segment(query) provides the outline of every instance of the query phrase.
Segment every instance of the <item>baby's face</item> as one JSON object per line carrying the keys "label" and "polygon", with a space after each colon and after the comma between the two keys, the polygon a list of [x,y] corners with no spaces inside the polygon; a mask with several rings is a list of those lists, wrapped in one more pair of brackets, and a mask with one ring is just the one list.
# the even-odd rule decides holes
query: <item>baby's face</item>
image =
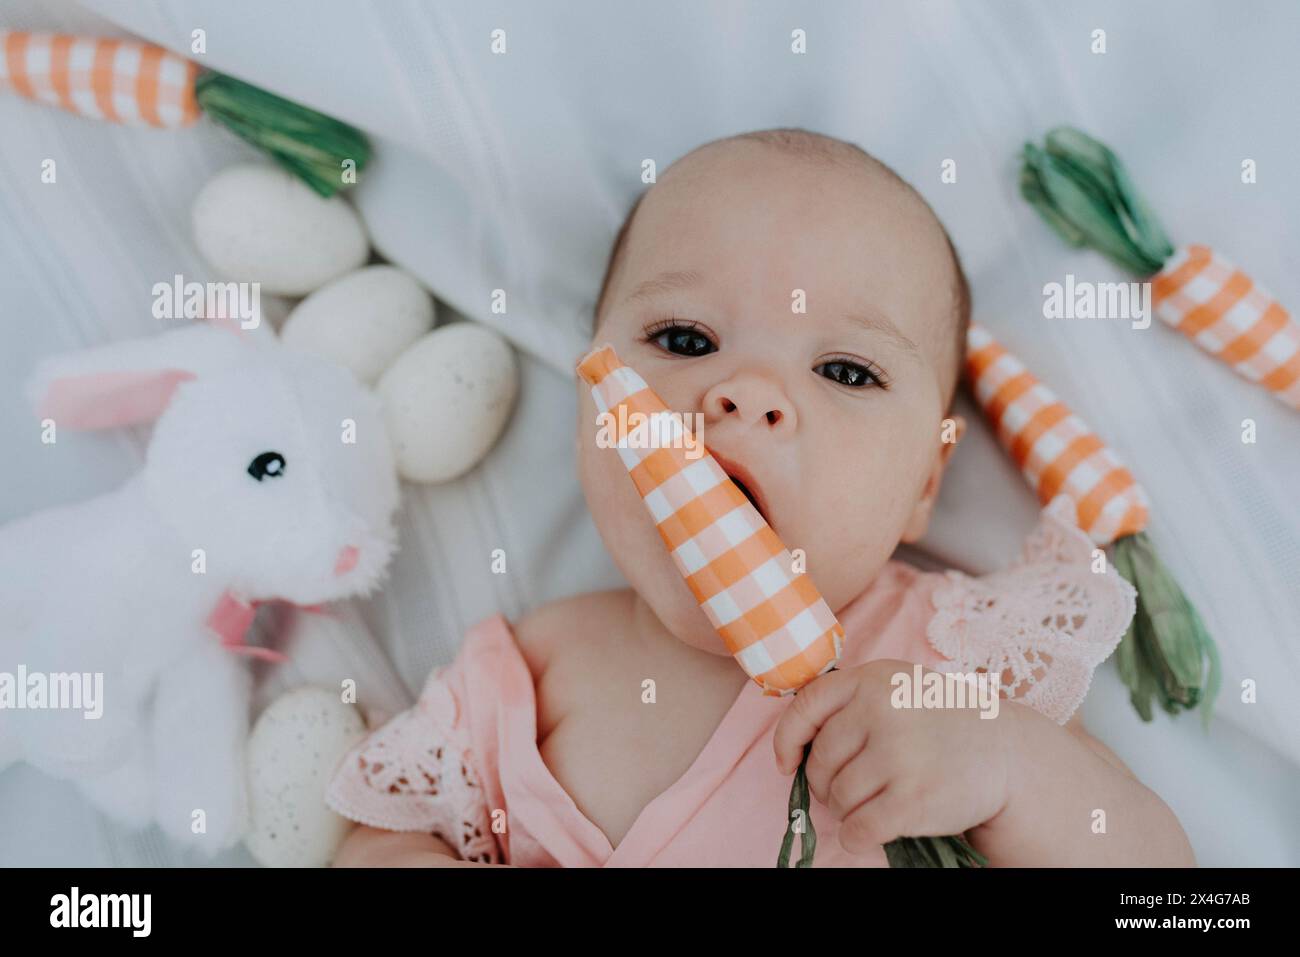
{"label": "baby's face", "polygon": [[[629,234],[593,344],[609,342],[676,413],[703,413],[700,438],[726,471],[748,488],[767,521],[790,549],[803,549],[809,575],[837,613],[873,579],[899,543],[921,536],[951,444],[940,441],[953,353],[944,343],[956,336],[951,287],[953,275],[942,230],[916,198],[882,174],[866,169],[825,168],[756,143],[740,142],[707,149],[676,163],[644,199]],[[677,638],[723,655],[727,651],[681,579],[616,451],[596,445],[596,410],[587,387],[579,381],[577,437],[580,475],[588,505],[607,548],[631,585]]]}

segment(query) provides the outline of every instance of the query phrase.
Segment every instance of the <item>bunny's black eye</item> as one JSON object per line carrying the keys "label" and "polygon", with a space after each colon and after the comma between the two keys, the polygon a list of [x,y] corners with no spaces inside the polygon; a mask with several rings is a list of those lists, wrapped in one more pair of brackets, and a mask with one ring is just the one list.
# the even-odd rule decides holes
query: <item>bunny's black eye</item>
{"label": "bunny's black eye", "polygon": [[247,472],[259,482],[268,476],[273,478],[283,476],[286,462],[283,456],[277,452],[263,452],[254,458],[248,467]]}

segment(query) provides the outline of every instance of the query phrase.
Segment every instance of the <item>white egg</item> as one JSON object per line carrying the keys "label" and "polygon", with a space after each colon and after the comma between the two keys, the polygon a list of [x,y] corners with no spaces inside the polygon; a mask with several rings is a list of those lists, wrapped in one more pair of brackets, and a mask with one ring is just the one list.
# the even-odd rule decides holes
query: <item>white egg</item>
{"label": "white egg", "polygon": [[518,389],[518,369],[512,349],[498,334],[478,323],[463,320],[432,331],[401,354],[381,378],[376,390],[382,401],[401,476],[413,482],[443,482],[460,476],[480,461],[496,441],[509,418]]}
{"label": "white egg", "polygon": [[192,223],[196,244],[206,260],[229,280],[260,283],[262,293],[301,296],[364,264],[370,254],[367,236],[358,214],[341,196],[322,198],[288,171],[262,164],[239,164],[220,171],[199,191],[192,208]]}
{"label": "white egg", "polygon": [[293,310],[281,329],[280,336],[284,343],[331,360],[350,369],[364,385],[371,386],[400,353],[434,326],[435,308],[432,298],[420,283],[401,269],[386,265],[374,265],[361,268],[333,281],[312,293]]}
{"label": "white egg", "polygon": [[268,867],[325,867],[352,826],[324,803],[325,790],[341,758],[365,736],[366,727],[356,707],[342,702],[338,692],[316,687],[303,687],[287,692],[268,707],[256,723],[248,741],[247,756],[250,821],[244,844],[258,861]]}

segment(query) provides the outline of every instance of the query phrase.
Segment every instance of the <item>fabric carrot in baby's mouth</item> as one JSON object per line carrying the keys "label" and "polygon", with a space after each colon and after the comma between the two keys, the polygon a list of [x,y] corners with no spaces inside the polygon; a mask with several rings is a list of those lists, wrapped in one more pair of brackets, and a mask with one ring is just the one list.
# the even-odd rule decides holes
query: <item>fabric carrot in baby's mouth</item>
{"label": "fabric carrot in baby's mouth", "polygon": [[[845,631],[805,571],[796,573],[789,550],[738,486],[691,432],[682,417],[672,412],[639,374],[621,362],[612,346],[604,344],[576,364],[601,414],[601,430],[614,432],[615,446],[676,566],[704,612],[742,668],[769,695],[788,695],[834,667],[841,654]],[[815,846],[804,763],[800,764],[792,789],[789,824],[777,866],[787,866],[799,811],[807,831],[803,836],[799,866],[810,866]],[[890,860],[926,861],[937,857],[925,842],[963,842],[958,838],[902,838],[890,845],[911,844],[918,849]]]}
{"label": "fabric carrot in baby's mouth", "polygon": [[[617,430],[618,450],[675,564],[709,620],[744,670],[770,695],[788,695],[831,668],[840,657],[844,630],[806,573],[794,573],[792,557],[779,538],[706,448],[691,459],[687,427],[680,416],[675,416],[635,371],[621,362],[611,346],[603,346],[581,360],[577,371],[589,385],[604,422]],[[655,442],[628,441],[628,432],[618,430],[635,422],[657,424],[641,433],[654,436]]]}

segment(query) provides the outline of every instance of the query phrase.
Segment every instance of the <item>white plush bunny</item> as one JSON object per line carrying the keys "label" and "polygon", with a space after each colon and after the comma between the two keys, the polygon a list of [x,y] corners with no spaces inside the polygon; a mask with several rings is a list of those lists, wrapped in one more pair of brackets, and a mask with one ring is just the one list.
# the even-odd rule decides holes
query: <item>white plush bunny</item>
{"label": "white plush bunny", "polygon": [[102,673],[102,718],[87,719],[81,710],[19,709],[0,712],[0,768],[22,759],[55,776],[74,781],[95,805],[132,827],[156,822],[171,838],[212,853],[235,844],[243,833],[248,813],[243,761],[250,706],[249,656],[271,654],[242,643],[254,602],[279,599],[306,606],[372,592],[384,575],[397,538],[392,521],[400,493],[379,401],[344,368],[226,324],[201,322],[151,337],[44,359],[27,385],[41,420],[63,442],[65,431],[156,421],[143,469],[118,490],[85,502],[44,511],[0,527],[0,673]]}

